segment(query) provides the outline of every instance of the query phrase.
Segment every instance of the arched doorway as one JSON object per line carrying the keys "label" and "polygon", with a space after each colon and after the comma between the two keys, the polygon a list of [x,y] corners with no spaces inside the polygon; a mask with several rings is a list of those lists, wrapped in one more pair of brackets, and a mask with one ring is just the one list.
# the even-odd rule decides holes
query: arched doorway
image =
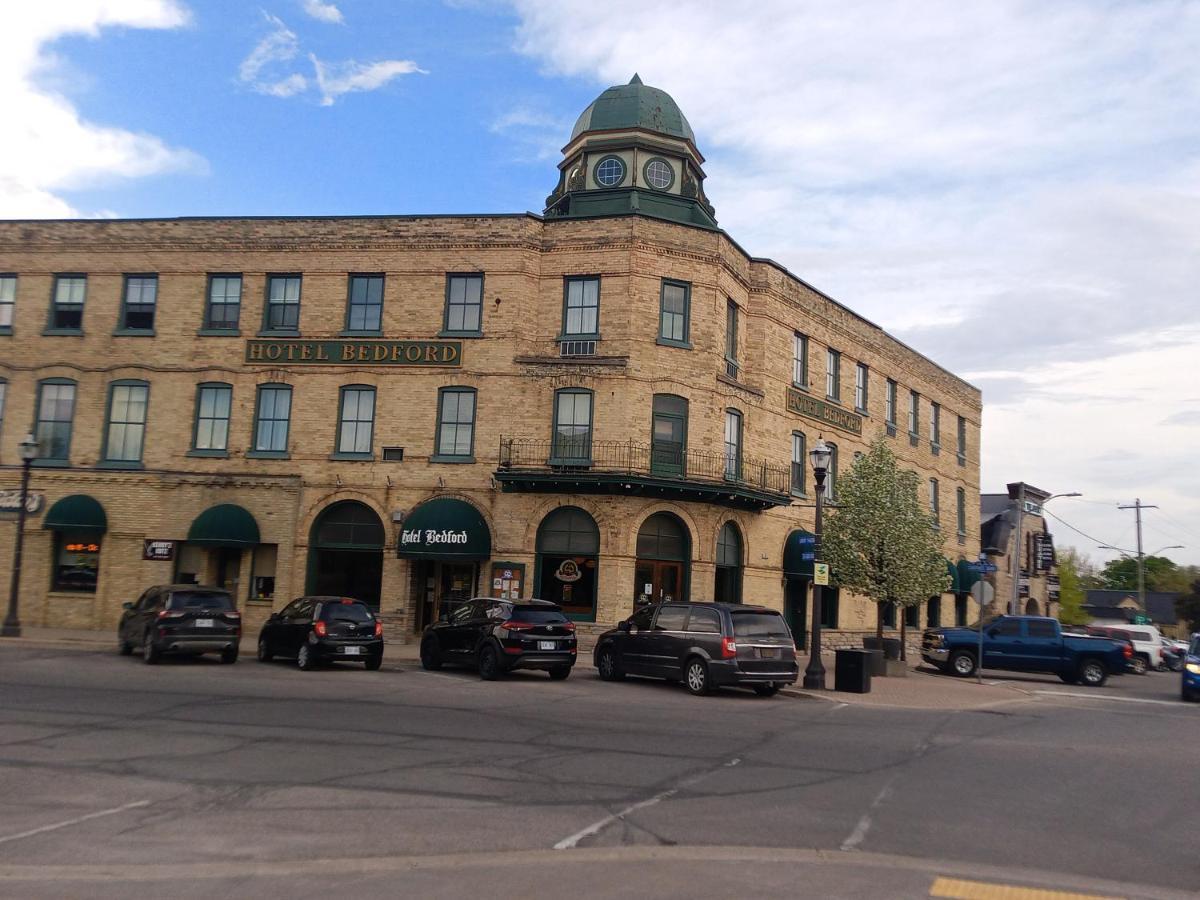
{"label": "arched doorway", "polygon": [[1040,616],[1041,614],[1039,607],[1038,601],[1030,597],[1026,604],[1025,615],[1032,616]]}
{"label": "arched doorway", "polygon": [[313,595],[328,595],[352,597],[378,609],[380,599],[385,531],[380,519],[371,508],[357,501],[346,500],[329,505],[316,519],[310,533],[306,593]]}
{"label": "arched doorway", "polygon": [[714,591],[714,602],[740,603],[742,595],[742,561],[743,557],[742,540],[737,527],[733,522],[726,522],[721,528],[718,534],[716,553],[716,569]]}
{"label": "arched doorway", "polygon": [[812,533],[798,528],[790,533],[785,543],[783,558],[783,571],[785,578],[784,604],[785,616],[798,648],[807,644],[808,630],[809,589],[813,578],[813,565],[815,558],[816,537]]}
{"label": "arched doorway", "polygon": [[659,602],[687,599],[691,553],[689,531],[679,518],[669,513],[661,512],[652,515],[643,522],[637,536],[634,596],[636,603]]}
{"label": "arched doorway", "polygon": [[539,525],[536,540],[535,595],[542,599],[558,603],[570,617],[587,621],[595,621],[599,544],[599,530],[593,518],[584,510],[574,507],[561,507],[548,514]]}

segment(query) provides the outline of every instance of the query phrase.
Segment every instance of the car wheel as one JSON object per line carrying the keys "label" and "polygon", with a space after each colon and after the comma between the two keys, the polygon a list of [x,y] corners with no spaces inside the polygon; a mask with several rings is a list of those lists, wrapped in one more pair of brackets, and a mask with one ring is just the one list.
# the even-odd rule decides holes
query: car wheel
{"label": "car wheel", "polygon": [[496,680],[500,674],[500,663],[495,648],[489,644],[484,646],[479,652],[478,659],[478,671],[482,680],[489,681]]}
{"label": "car wheel", "polygon": [[564,680],[568,678],[571,672],[571,666],[559,666],[549,669],[549,675],[552,680]]}
{"label": "car wheel", "polygon": [[1103,663],[1098,660],[1089,659],[1084,661],[1080,667],[1079,674],[1079,678],[1083,685],[1093,687],[1100,687],[1107,681],[1108,673]]}
{"label": "car wheel", "polygon": [[270,650],[265,638],[260,638],[257,645],[257,658],[259,662],[268,663],[273,660],[274,655]]}
{"label": "car wheel", "polygon": [[1134,674],[1141,675],[1146,675],[1148,668],[1145,658],[1138,656],[1134,656],[1129,663],[1130,669]]}
{"label": "car wheel", "polygon": [[239,655],[239,649],[236,645],[222,650],[220,654],[220,660],[222,664],[231,664],[236,663]]}
{"label": "car wheel", "polygon": [[305,671],[310,671],[316,668],[317,664],[316,654],[312,651],[307,643],[301,645],[298,652],[297,659],[298,668]]}
{"label": "car wheel", "polygon": [[151,665],[157,663],[161,654],[159,648],[155,645],[152,631],[147,631],[144,637],[142,647],[142,657],[144,662]]}
{"label": "car wheel", "polygon": [[765,697],[773,697],[780,691],[780,685],[771,683],[769,684],[757,684],[753,686],[753,690],[758,696]]}
{"label": "car wheel", "polygon": [[365,669],[368,671],[377,671],[381,668],[382,662],[382,653],[378,655],[368,657],[365,661]]}
{"label": "car wheel", "polygon": [[709,677],[706,663],[698,657],[692,657],[687,663],[685,670],[685,684],[690,693],[697,696],[702,696],[708,694],[710,690]]}
{"label": "car wheel", "polygon": [[1064,684],[1073,685],[1077,684],[1079,679],[1077,675],[1065,673],[1057,673],[1059,678]]}
{"label": "car wheel", "polygon": [[624,679],[624,674],[620,669],[617,663],[615,655],[611,648],[605,648],[601,652],[597,661],[598,674],[601,680],[610,681],[617,681]]}
{"label": "car wheel", "polygon": [[132,644],[127,641],[118,633],[118,653],[123,656],[128,656],[132,654],[133,650]]}
{"label": "car wheel", "polygon": [[949,660],[949,666],[954,675],[961,677],[968,677],[976,673],[976,662],[975,657],[971,652],[961,650],[953,653]]}
{"label": "car wheel", "polygon": [[437,644],[437,639],[432,637],[427,637],[422,643],[420,649],[420,658],[423,669],[430,671],[437,671],[441,669],[443,664],[441,657],[440,649]]}

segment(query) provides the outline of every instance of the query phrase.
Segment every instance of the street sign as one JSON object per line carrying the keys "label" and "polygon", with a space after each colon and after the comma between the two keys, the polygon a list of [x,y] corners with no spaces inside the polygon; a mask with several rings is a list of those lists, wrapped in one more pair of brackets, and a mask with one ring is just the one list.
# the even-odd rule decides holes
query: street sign
{"label": "street sign", "polygon": [[829,586],[829,564],[821,563],[814,563],[813,569],[814,571],[814,585]]}
{"label": "street sign", "polygon": [[974,562],[968,564],[969,569],[975,574],[980,575],[985,575],[997,572],[997,566],[989,562]]}
{"label": "street sign", "polygon": [[981,606],[985,606],[992,602],[994,598],[994,589],[990,583],[981,581],[974,584],[970,590],[971,595]]}
{"label": "street sign", "polygon": [[1142,614],[1135,614],[1132,619],[1132,624],[1139,625],[1149,625],[1153,624],[1151,619],[1148,615]]}

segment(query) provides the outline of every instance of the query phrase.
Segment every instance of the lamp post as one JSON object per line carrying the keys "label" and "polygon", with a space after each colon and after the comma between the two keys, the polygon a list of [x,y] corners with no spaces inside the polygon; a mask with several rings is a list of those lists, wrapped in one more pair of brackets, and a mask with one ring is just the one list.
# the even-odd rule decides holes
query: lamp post
{"label": "lamp post", "polygon": [[18,444],[18,451],[22,464],[22,471],[17,518],[9,602],[6,616],[0,631],[0,636],[9,637],[21,637],[21,628],[18,611],[24,528],[28,498],[28,489],[32,463],[38,452],[38,443],[33,434],[29,434]]}
{"label": "lamp post", "polygon": [[[1012,581],[1009,608],[1009,615],[1015,616],[1020,613],[1019,602],[1020,559],[1023,541],[1022,536],[1025,495],[1025,485],[1023,481],[1018,490],[1016,524],[1013,540],[1013,551],[1011,563],[1011,577]],[[1043,508],[1051,500],[1061,497],[1078,497],[1083,495],[1079,492],[1052,494],[1040,503]]]}
{"label": "lamp post", "polygon": [[826,689],[826,673],[821,657],[821,636],[822,586],[815,583],[815,565],[820,559],[822,548],[822,521],[824,490],[824,484],[832,453],[823,440],[819,438],[809,454],[814,476],[816,498],[815,519],[813,609],[811,628],[811,646],[810,659],[804,674],[803,685],[805,689]]}

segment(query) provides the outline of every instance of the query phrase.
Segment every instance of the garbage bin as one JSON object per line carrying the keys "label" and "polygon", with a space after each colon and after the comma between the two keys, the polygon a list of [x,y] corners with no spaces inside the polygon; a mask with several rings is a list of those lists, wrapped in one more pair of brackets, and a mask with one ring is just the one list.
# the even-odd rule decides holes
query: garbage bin
{"label": "garbage bin", "polygon": [[[879,639],[874,637],[864,637],[862,641],[865,649],[872,652],[871,665],[872,675],[882,677],[886,675],[886,661],[887,657],[886,652]],[[889,639],[884,639],[885,643]],[[897,646],[900,643],[896,641]]]}
{"label": "garbage bin", "polygon": [[838,649],[835,653],[835,691],[861,693],[869,693],[871,689],[872,656],[882,655],[880,651],[853,649]]}

